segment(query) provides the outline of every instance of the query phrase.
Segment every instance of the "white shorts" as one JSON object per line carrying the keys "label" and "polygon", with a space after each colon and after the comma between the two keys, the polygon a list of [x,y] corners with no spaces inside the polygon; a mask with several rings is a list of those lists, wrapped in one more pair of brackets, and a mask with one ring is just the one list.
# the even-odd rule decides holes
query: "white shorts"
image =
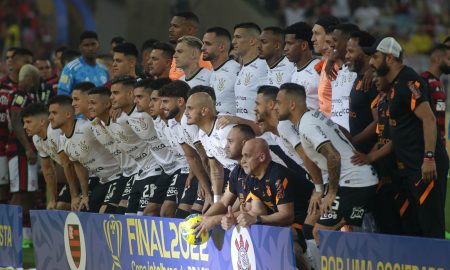
{"label": "white shorts", "polygon": [[8,165],[8,161],[6,156],[0,156],[0,185],[5,185],[9,184],[9,174]]}
{"label": "white shorts", "polygon": [[16,156],[9,159],[8,164],[9,170],[10,188],[10,192],[14,193],[15,192],[35,192],[38,188],[38,163],[30,165],[27,161],[26,156]]}

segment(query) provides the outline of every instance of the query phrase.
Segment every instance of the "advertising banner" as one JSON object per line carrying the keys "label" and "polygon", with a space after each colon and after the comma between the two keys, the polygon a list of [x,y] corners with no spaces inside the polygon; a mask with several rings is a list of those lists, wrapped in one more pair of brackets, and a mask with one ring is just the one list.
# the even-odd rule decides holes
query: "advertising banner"
{"label": "advertising banner", "polygon": [[22,267],[22,220],[23,218],[22,213],[22,209],[20,206],[6,205],[0,205],[0,267]]}
{"label": "advertising banner", "polygon": [[226,232],[217,227],[212,232],[210,239],[205,244],[196,246],[188,244],[182,237],[180,224],[182,220],[176,219],[149,217],[99,214],[41,210],[31,212],[32,229],[37,269],[79,270],[90,269],[135,270],[226,269],[284,269],[288,270],[295,269],[291,228],[286,228],[254,225],[249,228],[235,228]]}

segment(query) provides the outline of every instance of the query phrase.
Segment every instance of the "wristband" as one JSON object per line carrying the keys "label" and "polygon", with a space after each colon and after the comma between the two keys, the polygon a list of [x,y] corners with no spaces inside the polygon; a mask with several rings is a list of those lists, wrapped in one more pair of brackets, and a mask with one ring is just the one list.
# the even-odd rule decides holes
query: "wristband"
{"label": "wristband", "polygon": [[321,184],[315,184],[315,191],[318,192],[323,192],[323,186],[325,185]]}
{"label": "wristband", "polygon": [[222,195],[214,195],[214,201],[212,202],[216,203],[220,201],[222,197]]}

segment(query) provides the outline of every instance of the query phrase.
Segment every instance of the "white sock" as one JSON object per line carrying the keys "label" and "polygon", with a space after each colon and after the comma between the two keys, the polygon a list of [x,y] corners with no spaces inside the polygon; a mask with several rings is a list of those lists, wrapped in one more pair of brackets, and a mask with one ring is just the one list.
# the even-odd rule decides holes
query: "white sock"
{"label": "white sock", "polygon": [[29,227],[23,227],[23,240],[32,240],[32,235],[31,228]]}
{"label": "white sock", "polygon": [[306,254],[308,258],[310,261],[311,266],[315,269],[318,270],[320,269],[320,253],[319,248],[318,248],[314,239],[308,239],[310,240],[306,240],[307,247],[307,251]]}

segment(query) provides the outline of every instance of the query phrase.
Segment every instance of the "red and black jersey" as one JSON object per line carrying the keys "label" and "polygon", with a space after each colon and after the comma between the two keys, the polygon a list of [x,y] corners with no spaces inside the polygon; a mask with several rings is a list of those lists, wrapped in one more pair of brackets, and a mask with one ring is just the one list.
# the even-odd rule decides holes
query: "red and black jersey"
{"label": "red and black jersey", "polygon": [[41,82],[38,90],[36,94],[36,102],[42,103],[44,104],[48,104],[49,99],[55,96],[56,95],[55,86],[54,84],[48,83],[48,81],[41,80]]}
{"label": "red and black jersey", "polygon": [[[365,89],[363,85],[363,75],[358,74],[350,93],[349,110],[350,110],[349,117],[349,123],[350,133],[353,137],[358,134],[364,130],[369,124],[373,122],[373,118],[371,110],[371,104],[377,95],[377,91],[375,85],[368,89]],[[364,153],[368,153],[376,142],[376,138],[375,134],[372,138],[358,145],[355,145],[355,148],[359,151]]]}
{"label": "red and black jersey", "polygon": [[0,88],[0,156],[5,156],[6,154],[6,146],[8,139],[9,130],[8,123],[8,118],[9,104],[11,100],[11,95],[13,91],[11,89],[7,88]]}
{"label": "red and black jersey", "polygon": [[[13,111],[21,110],[27,106],[35,102],[34,96],[30,94],[23,91],[13,91],[10,96],[10,100],[8,110],[9,115]],[[6,155],[9,157],[16,156],[18,153],[25,154],[25,149],[19,141],[16,136],[16,134],[12,128],[11,128],[8,137],[6,148]],[[8,117],[8,121],[11,121],[10,117]],[[9,124],[10,127],[12,126],[10,122]],[[31,143],[31,137],[30,140]]]}
{"label": "red and black jersey", "polygon": [[56,96],[57,94],[57,90],[59,79],[60,78],[56,75],[53,75],[53,76],[46,80],[45,81],[50,87],[52,90],[53,91],[52,96]]}
{"label": "red and black jersey", "polygon": [[439,134],[445,144],[445,125],[446,103],[446,91],[443,86],[441,82],[438,78],[428,71],[424,71],[426,72],[421,73],[421,77],[424,79],[427,84],[428,88],[430,105],[432,109],[435,114]]}
{"label": "red and black jersey", "polygon": [[13,81],[8,75],[5,76],[1,78],[0,79],[0,88],[3,89],[17,90],[18,86],[18,83]]}

